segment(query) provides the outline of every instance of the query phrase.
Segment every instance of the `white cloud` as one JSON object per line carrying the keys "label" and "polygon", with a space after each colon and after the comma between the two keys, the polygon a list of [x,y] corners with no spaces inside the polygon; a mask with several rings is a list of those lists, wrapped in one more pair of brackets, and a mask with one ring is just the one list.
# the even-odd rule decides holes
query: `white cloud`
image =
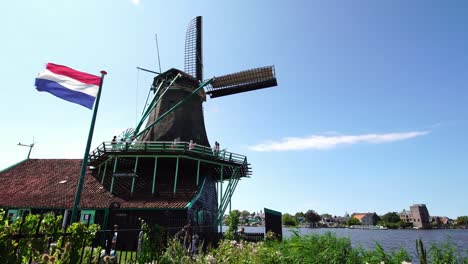
{"label": "white cloud", "polygon": [[131,0],[132,4],[137,5],[139,5],[140,4],[140,0]]}
{"label": "white cloud", "polygon": [[414,132],[396,133],[374,134],[352,135],[314,135],[302,138],[296,137],[288,137],[276,142],[272,141],[248,147],[251,150],[264,152],[275,151],[308,150],[307,149],[323,150],[331,149],[341,145],[349,145],[361,143],[370,143],[374,144],[385,143],[409,139],[428,134],[430,131],[412,131]]}

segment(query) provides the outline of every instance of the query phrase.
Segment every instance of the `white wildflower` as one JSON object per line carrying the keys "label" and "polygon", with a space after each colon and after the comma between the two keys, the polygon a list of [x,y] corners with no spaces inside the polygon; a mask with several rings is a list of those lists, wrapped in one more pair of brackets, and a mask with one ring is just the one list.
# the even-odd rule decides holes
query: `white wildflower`
{"label": "white wildflower", "polygon": [[214,264],[216,263],[216,259],[211,255],[207,255],[209,256],[206,256],[206,260],[208,264]]}

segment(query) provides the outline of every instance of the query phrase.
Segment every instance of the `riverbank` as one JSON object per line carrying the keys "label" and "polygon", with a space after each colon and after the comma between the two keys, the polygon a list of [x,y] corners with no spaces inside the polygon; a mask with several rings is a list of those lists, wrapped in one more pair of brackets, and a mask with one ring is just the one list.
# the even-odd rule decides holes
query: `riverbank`
{"label": "riverbank", "polygon": [[332,233],[328,232],[322,235],[316,234],[311,234],[304,236],[294,235],[280,242],[273,240],[257,243],[229,240],[221,241],[217,248],[213,248],[192,258],[184,254],[185,251],[179,242],[172,242],[161,258],[161,263],[230,263],[234,264],[239,263],[339,263],[358,264],[367,263],[371,264],[386,263],[445,263],[462,264],[468,262],[467,256],[458,251],[450,244],[445,243],[429,246],[423,242],[420,243],[419,254],[404,248],[388,251],[376,243],[371,250],[353,246],[349,238],[339,237]]}
{"label": "riverbank", "polygon": [[[387,251],[404,248],[411,252],[415,252],[416,248],[415,243],[416,239],[421,239],[426,245],[439,244],[447,242],[452,243],[458,252],[468,252],[468,229],[430,229],[426,230],[418,229],[398,229],[376,230],[355,229],[337,228],[293,228],[283,227],[283,238],[289,238],[295,234],[302,236],[314,234],[321,235],[331,232],[342,238],[349,238],[353,247],[362,247],[369,250],[374,248],[377,242]],[[264,226],[258,227],[244,227],[246,233],[261,233],[265,231]]]}

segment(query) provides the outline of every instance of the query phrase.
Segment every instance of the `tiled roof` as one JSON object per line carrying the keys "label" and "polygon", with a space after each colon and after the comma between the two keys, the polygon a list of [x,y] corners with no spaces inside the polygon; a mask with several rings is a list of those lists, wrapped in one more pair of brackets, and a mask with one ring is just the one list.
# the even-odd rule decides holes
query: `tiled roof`
{"label": "tiled roof", "polygon": [[[31,159],[23,162],[4,171],[0,172],[0,207],[46,208],[72,208],[81,166],[81,160],[75,159]],[[177,197],[167,196],[163,196],[152,198],[138,198],[125,200],[112,194],[108,191],[91,175],[89,168],[85,176],[85,181],[81,197],[80,208],[108,208],[111,203],[115,202],[119,203],[121,208],[184,208],[194,195]]]}
{"label": "tiled roof", "polygon": [[372,213],[368,212],[370,213],[354,213],[350,216],[357,219],[361,221],[363,217],[367,216],[371,216],[371,217],[376,213]]}
{"label": "tiled roof", "polygon": [[360,220],[367,214],[361,214],[355,213],[357,214],[353,214],[352,217],[357,219]]}

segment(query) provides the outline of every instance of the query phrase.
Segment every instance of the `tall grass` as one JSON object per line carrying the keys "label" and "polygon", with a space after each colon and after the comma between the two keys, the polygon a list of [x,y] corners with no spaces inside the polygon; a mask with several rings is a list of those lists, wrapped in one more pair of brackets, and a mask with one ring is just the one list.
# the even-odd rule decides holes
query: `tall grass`
{"label": "tall grass", "polygon": [[[244,241],[226,240],[220,242],[218,248],[212,248],[195,256],[187,256],[181,245],[176,241],[171,242],[169,246],[157,263],[206,263],[210,264],[221,263],[231,264],[244,263],[260,264],[299,263],[355,264],[367,263],[372,264],[404,264],[413,261],[407,250],[402,248],[397,251],[385,251],[380,244],[376,243],[375,249],[367,250],[360,247],[352,248],[350,238],[340,238],[331,232],[323,235],[312,234],[302,237],[297,234],[281,242],[273,239],[258,243],[253,243]],[[442,245],[432,245],[429,250],[425,249],[422,241],[417,240],[418,257],[414,262],[441,264],[468,264],[468,258],[460,256],[453,245],[446,243]]]}
{"label": "tall grass", "polygon": [[421,240],[417,240],[417,258],[413,260],[407,250],[402,248],[396,251],[385,251],[378,242],[373,250],[367,250],[360,247],[352,248],[350,238],[340,238],[331,232],[323,235],[314,234],[301,237],[296,235],[281,242],[273,239],[257,243],[243,241],[227,240],[222,240],[216,248],[210,248],[206,251],[196,255],[189,255],[179,241],[175,239],[169,242],[165,251],[160,254],[155,261],[146,263],[171,264],[189,264],[193,263],[208,264],[235,264],[239,263],[260,264],[278,264],[301,263],[320,264],[324,263],[331,264],[402,264],[419,263],[424,264],[428,263],[441,264],[468,264],[468,256],[462,257],[453,245],[448,243],[430,246],[428,251]]}

